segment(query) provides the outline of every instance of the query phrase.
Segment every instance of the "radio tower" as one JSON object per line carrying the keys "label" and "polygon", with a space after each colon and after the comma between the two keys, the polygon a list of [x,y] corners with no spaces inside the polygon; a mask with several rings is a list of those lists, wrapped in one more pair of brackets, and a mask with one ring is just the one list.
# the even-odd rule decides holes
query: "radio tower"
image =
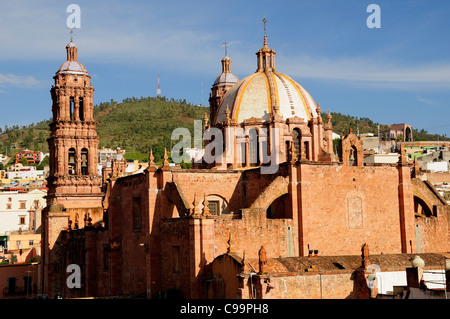
{"label": "radio tower", "polygon": [[161,97],[160,81],[159,80],[159,72],[158,75],[158,79],[157,94],[157,99],[160,99]]}

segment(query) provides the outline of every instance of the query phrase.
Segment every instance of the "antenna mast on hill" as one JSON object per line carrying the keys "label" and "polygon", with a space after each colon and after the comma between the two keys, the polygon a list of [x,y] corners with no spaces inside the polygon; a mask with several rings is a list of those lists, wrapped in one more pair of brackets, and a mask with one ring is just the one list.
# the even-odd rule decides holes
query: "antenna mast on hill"
{"label": "antenna mast on hill", "polygon": [[159,72],[158,74],[158,78],[157,93],[157,99],[160,99],[161,97],[160,81],[159,80]]}

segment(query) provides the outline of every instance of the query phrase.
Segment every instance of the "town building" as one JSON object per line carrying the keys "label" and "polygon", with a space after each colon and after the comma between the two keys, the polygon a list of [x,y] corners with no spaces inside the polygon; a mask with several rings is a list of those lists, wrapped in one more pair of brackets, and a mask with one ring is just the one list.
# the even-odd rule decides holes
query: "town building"
{"label": "town building", "polygon": [[[269,47],[266,35],[262,47],[257,53],[256,72],[240,80],[231,76],[231,58],[222,59],[222,73],[213,85],[210,100],[210,118],[204,120],[204,136],[215,136],[214,141],[207,139],[202,159],[193,163],[193,170],[170,166],[166,150],[161,168],[156,166],[150,149],[148,167],[140,173],[125,174],[127,165],[125,159],[113,159],[100,180],[96,173],[98,140],[92,115],[93,90],[88,72],[77,59],[77,48],[72,41],[67,45],[67,60],[54,76],[55,84],[52,88],[53,120],[51,124],[49,189],[46,207],[42,215],[42,291],[51,296],[58,294],[68,297],[123,295],[156,298],[176,296],[191,298],[364,298],[376,296],[367,283],[370,278],[369,266],[377,263],[386,273],[396,267],[404,273],[412,256],[419,254],[432,268],[446,261],[443,253],[449,250],[449,208],[431,184],[419,178],[418,165],[408,160],[403,146],[395,163],[363,163],[363,141],[351,131],[340,139],[339,156],[334,153],[331,113],[323,122],[320,107],[300,84],[276,69],[274,50]],[[75,263],[82,269],[80,289],[71,289],[66,285],[67,267]],[[319,287],[326,287],[320,296]]]}
{"label": "town building", "polygon": [[395,140],[401,142],[409,142],[413,141],[413,134],[411,125],[403,123],[401,124],[392,124],[389,130],[387,131],[382,132],[383,135],[386,141],[393,140]]}
{"label": "town building", "polygon": [[102,166],[103,167],[104,166],[119,155],[119,156],[123,156],[125,154],[125,150],[118,148],[114,150],[109,148],[103,148],[98,150],[98,164]]}
{"label": "town building", "polygon": [[41,152],[35,152],[31,150],[26,149],[21,151],[16,154],[16,158],[15,162],[16,164],[21,163],[22,158],[26,158],[28,162],[28,164],[34,163],[35,164],[39,164],[42,160],[44,158],[44,154]]}
{"label": "town building", "polygon": [[0,192],[0,235],[5,235],[5,234],[17,231],[29,231],[34,232],[38,231],[41,225],[41,211],[46,205],[45,197],[47,193],[45,190],[39,189],[35,189],[27,192],[11,191],[6,191]]}
{"label": "town building", "polygon": [[36,166],[24,166],[20,163],[19,163],[8,167],[6,171],[5,178],[10,180],[17,179],[31,179],[42,180],[46,178],[44,170],[38,170],[37,171]]}

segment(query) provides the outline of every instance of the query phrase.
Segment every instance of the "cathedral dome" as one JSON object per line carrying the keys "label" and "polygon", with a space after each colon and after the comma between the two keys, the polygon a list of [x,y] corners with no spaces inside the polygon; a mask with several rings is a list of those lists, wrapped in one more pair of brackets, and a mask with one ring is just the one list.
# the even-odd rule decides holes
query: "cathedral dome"
{"label": "cathedral dome", "polygon": [[230,112],[230,118],[239,123],[251,118],[260,118],[264,121],[268,121],[273,114],[273,110],[278,107],[280,115],[285,119],[295,117],[302,118],[306,122],[313,118],[319,117],[316,111],[317,107],[313,99],[307,91],[299,84],[287,75],[279,73],[275,70],[275,52],[267,46],[267,40],[265,36],[264,47],[257,52],[258,60],[258,68],[255,73],[237,82],[226,94],[219,108],[216,119],[216,123],[223,122],[227,116],[227,107]]}

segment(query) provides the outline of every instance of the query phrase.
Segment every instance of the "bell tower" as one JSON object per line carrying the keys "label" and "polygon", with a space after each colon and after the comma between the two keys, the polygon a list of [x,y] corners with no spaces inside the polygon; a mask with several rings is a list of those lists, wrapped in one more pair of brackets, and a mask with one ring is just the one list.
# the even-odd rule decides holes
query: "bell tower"
{"label": "bell tower", "polygon": [[226,94],[239,80],[236,75],[231,72],[231,60],[227,54],[228,42],[226,41],[224,42],[225,52],[225,56],[221,59],[222,67],[222,72],[216,79],[212,87],[209,99],[210,105],[210,120],[212,124],[215,123],[215,117],[216,119],[218,109],[224,98]]}
{"label": "bell tower", "polygon": [[60,255],[63,243],[60,236],[61,232],[82,228],[81,220],[85,220],[84,227],[91,226],[103,219],[101,183],[101,177],[97,172],[98,154],[97,156],[98,140],[96,129],[96,122],[93,117],[93,99],[94,89],[91,82],[91,77],[84,66],[78,61],[76,45],[72,41],[66,46],[67,58],[58,70],[53,78],[54,84],[51,89],[53,119],[50,125],[51,132],[48,141],[50,157],[49,165],[50,169],[48,179],[47,206],[42,212],[41,242],[42,272],[41,291],[50,295],[62,292],[65,286],[66,273],[65,266],[61,261]]}
{"label": "bell tower", "polygon": [[51,89],[53,121],[50,125],[51,133],[48,140],[50,156],[50,169],[48,181],[48,205],[62,204],[67,208],[96,207],[101,206],[101,179],[97,172],[97,159],[98,137],[96,131],[96,122],[93,117],[93,101],[94,89],[91,82],[91,77],[84,66],[77,60],[77,46],[71,41],[66,47],[67,59],[53,77],[55,82]]}

